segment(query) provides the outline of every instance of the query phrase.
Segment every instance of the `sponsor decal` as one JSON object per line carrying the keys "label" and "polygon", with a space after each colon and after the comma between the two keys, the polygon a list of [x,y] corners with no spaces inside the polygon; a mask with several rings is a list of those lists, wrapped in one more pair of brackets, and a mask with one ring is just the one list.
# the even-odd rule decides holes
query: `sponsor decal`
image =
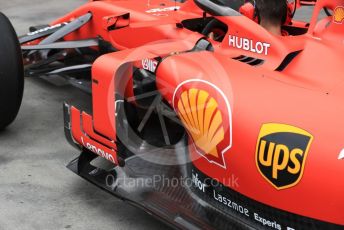
{"label": "sponsor decal", "polygon": [[213,199],[222,205],[226,206],[232,209],[236,212],[237,212],[246,216],[249,216],[249,210],[243,205],[233,201],[232,199],[219,191],[218,191],[214,189],[212,192],[213,192]]}
{"label": "sponsor decal", "polygon": [[61,27],[68,24],[69,23],[63,22],[65,23],[58,24],[51,26],[47,27],[31,32],[26,35],[28,36],[32,36],[40,33],[45,32],[49,30],[50,30]]}
{"label": "sponsor decal", "polygon": [[203,192],[205,192],[206,187],[208,187],[207,185],[200,180],[198,174],[196,173],[192,173],[192,182],[196,188],[202,191]]}
{"label": "sponsor decal", "polygon": [[223,92],[216,86],[206,81],[194,79],[184,82],[177,87],[173,97],[173,106],[176,112],[179,116],[184,126],[192,139],[197,152],[211,163],[216,164],[221,167],[226,168],[224,158],[224,154],[231,148],[232,142],[232,117],[231,108],[227,98]]}
{"label": "sponsor decal", "polygon": [[282,229],[280,224],[279,224],[275,221],[269,220],[264,218],[260,216],[258,215],[260,214],[254,213],[254,219],[258,222],[259,222],[265,227],[270,227],[274,229],[278,229],[280,230]]}
{"label": "sponsor decal", "polygon": [[[203,200],[207,203],[219,210],[219,212],[232,216],[246,223],[250,226],[255,229],[289,230],[308,229],[306,225],[303,226],[299,223],[306,223],[314,229],[342,229],[343,227],[339,225],[332,224],[328,222],[324,222],[314,219],[299,215],[271,206],[265,204],[250,198],[237,191],[231,186],[227,186],[221,183],[221,179],[217,180],[210,177],[196,167],[192,162],[187,165],[187,171],[189,178],[192,178],[192,182],[190,188],[192,193],[194,193],[198,198]],[[217,216],[214,212],[211,219],[212,221],[216,221]],[[222,178],[223,182],[228,178]]]}
{"label": "sponsor decal", "polygon": [[229,46],[235,48],[240,49],[254,53],[268,55],[271,44],[265,42],[261,42],[261,41],[256,42],[250,39],[246,38],[238,37],[233,35],[229,35]]}
{"label": "sponsor decal", "polygon": [[261,203],[251,200],[246,197],[215,180],[210,178],[192,165],[189,165],[188,169],[192,179],[192,191],[207,201],[223,211],[239,217],[251,224],[260,226],[266,229],[273,229],[280,230],[284,229],[291,230],[295,230],[288,219],[291,214],[280,210],[265,206]]}
{"label": "sponsor decal", "polygon": [[339,24],[343,24],[344,18],[344,6],[339,6],[335,8],[333,15],[333,19],[334,23]]}
{"label": "sponsor decal", "polygon": [[344,160],[344,148],[340,153],[338,157],[338,160]]}
{"label": "sponsor decal", "polygon": [[114,157],[110,154],[103,150],[87,142],[88,143],[84,143],[84,141],[82,138],[82,143],[84,147],[85,147],[92,152],[112,162],[116,164]]}
{"label": "sponsor decal", "polygon": [[142,60],[142,68],[151,72],[155,72],[156,68],[158,64],[158,61],[157,61],[153,59],[146,59]]}
{"label": "sponsor decal", "polygon": [[270,123],[271,124],[264,124],[261,128],[256,147],[256,163],[258,170],[265,179],[278,190],[292,187],[296,185],[302,178],[306,160],[313,137],[311,134],[304,130],[290,125]]}
{"label": "sponsor decal", "polygon": [[106,159],[114,163],[115,163],[115,161],[112,155],[99,148],[96,147],[96,146],[89,144],[91,143],[86,143],[86,146],[85,147],[89,150]]}
{"label": "sponsor decal", "polygon": [[173,7],[159,8],[154,8],[146,11],[146,13],[156,13],[163,12],[176,11],[180,9],[180,6],[171,6]]}

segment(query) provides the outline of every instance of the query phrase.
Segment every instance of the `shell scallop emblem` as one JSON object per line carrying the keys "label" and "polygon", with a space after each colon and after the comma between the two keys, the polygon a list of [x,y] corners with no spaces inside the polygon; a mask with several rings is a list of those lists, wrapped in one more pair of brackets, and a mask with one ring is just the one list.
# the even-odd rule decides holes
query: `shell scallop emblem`
{"label": "shell scallop emblem", "polygon": [[337,7],[334,11],[333,19],[335,23],[340,24],[342,24],[344,20],[344,7],[342,6],[338,6],[340,7]]}
{"label": "shell scallop emblem", "polygon": [[184,84],[176,91],[174,99],[174,107],[180,118],[184,126],[188,132],[198,153],[210,162],[225,168],[224,153],[231,148],[231,111],[224,95],[219,89],[207,84],[204,82],[191,82]]}

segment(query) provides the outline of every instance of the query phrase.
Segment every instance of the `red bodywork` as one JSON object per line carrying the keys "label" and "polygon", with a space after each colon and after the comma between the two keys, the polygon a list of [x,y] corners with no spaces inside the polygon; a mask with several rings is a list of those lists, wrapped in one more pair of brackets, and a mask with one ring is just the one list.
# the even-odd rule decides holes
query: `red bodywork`
{"label": "red bodywork", "polygon": [[[219,120],[224,130],[224,136],[219,135],[219,141],[211,151],[204,150],[205,142],[190,145],[190,155],[196,167],[210,177],[215,178],[230,188],[231,184],[227,179],[234,175],[239,178],[239,186],[232,189],[246,196],[263,203],[293,213],[328,222],[344,225],[344,187],[341,177],[344,173],[344,161],[337,159],[344,147],[344,110],[343,47],[344,25],[327,18],[328,24],[321,26],[316,22],[321,8],[326,7],[333,9],[344,6],[344,0],[318,1],[307,33],[299,36],[277,37],[270,34],[260,26],[244,16],[214,16],[230,27],[223,42],[211,41],[215,51],[185,52],[191,50],[203,35],[178,26],[185,19],[202,17],[202,11],[191,0],[184,3],[177,3],[178,11],[171,10],[174,6],[174,2],[165,0],[151,0],[149,5],[144,1],[130,0],[126,1],[91,1],[67,15],[52,23],[54,24],[69,21],[91,11],[93,15],[92,20],[78,31],[66,36],[65,40],[85,39],[100,36],[120,51],[104,55],[97,59],[92,68],[93,116],[71,107],[71,127],[74,140],[79,144],[117,164],[118,160],[116,149],[115,92],[127,98],[133,96],[131,80],[132,72],[130,67],[144,60],[159,57],[164,58],[156,70],[157,84],[164,98],[175,110],[179,115],[190,135],[190,142],[196,141],[189,126],[197,126],[192,113],[182,110],[178,106],[184,91],[192,104],[192,93],[197,93],[197,99],[201,100],[201,90],[209,98],[213,97],[218,104],[214,107],[219,113]],[[275,157],[273,169],[277,178],[285,161],[293,175],[299,168],[299,177],[287,186],[274,186],[259,169],[258,163],[260,136],[269,124],[277,124],[281,129],[287,131],[291,126],[309,134],[308,146],[303,151],[302,159],[286,161],[286,151],[279,152],[281,158]],[[107,26],[112,20],[130,12],[129,25],[117,30],[108,31]],[[263,60],[264,64],[253,66],[231,59],[242,55]],[[236,39],[248,39],[247,49],[235,47]],[[166,9],[172,7],[167,10],[148,12],[153,9]],[[293,22],[297,25],[305,25],[300,22]],[[296,152],[294,157],[302,156]]]}

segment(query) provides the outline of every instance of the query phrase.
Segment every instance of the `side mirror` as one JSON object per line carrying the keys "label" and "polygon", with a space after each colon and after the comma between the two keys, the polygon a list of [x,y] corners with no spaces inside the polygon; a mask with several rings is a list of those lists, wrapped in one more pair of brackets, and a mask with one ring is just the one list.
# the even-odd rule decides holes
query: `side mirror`
{"label": "side mirror", "polygon": [[128,13],[124,13],[126,14],[119,15],[115,15],[107,16],[103,18],[103,28],[108,31],[110,31],[120,29],[129,26],[130,22],[130,14]]}
{"label": "side mirror", "polygon": [[240,13],[229,7],[223,5],[217,0],[194,0],[195,4],[201,9],[207,13],[214,16],[240,16]]}

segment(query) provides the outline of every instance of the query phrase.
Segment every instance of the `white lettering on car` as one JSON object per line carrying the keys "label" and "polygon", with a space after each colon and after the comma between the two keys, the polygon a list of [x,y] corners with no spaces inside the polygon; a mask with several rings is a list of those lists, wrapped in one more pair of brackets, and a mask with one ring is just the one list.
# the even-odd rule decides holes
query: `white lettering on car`
{"label": "white lettering on car", "polygon": [[271,44],[264,42],[259,42],[261,41],[256,42],[250,39],[238,37],[237,36],[229,35],[229,46],[231,47],[240,49],[254,53],[268,55]]}
{"label": "white lettering on car", "polygon": [[155,60],[149,59],[146,59],[142,60],[142,65],[143,69],[147,70],[151,72],[155,72],[156,68],[158,64],[159,63]]}
{"label": "white lettering on car", "polygon": [[254,217],[255,221],[259,222],[264,226],[266,227],[267,226],[274,229],[280,230],[282,229],[281,225],[276,222],[277,221],[272,220],[268,220],[260,216],[258,215],[260,214],[254,213]]}
{"label": "white lettering on car", "polygon": [[173,7],[159,8],[154,8],[146,11],[146,13],[155,13],[162,12],[175,11],[180,9],[180,6],[171,6]]}
{"label": "white lettering on car", "polygon": [[89,143],[86,143],[85,147],[89,150],[98,155],[114,163],[115,163],[114,157],[110,154],[99,148],[98,148],[95,146]]}
{"label": "white lettering on car", "polygon": [[196,173],[195,175],[193,172],[192,177],[192,181],[195,186],[201,191],[204,193],[205,192],[205,188],[208,186],[200,180],[198,174]]}
{"label": "white lettering on car", "polygon": [[31,32],[26,35],[31,36],[32,36],[39,33],[46,32],[46,31],[61,27],[62,26],[67,24],[69,24],[65,22],[63,23],[58,24],[51,26],[47,27]]}

